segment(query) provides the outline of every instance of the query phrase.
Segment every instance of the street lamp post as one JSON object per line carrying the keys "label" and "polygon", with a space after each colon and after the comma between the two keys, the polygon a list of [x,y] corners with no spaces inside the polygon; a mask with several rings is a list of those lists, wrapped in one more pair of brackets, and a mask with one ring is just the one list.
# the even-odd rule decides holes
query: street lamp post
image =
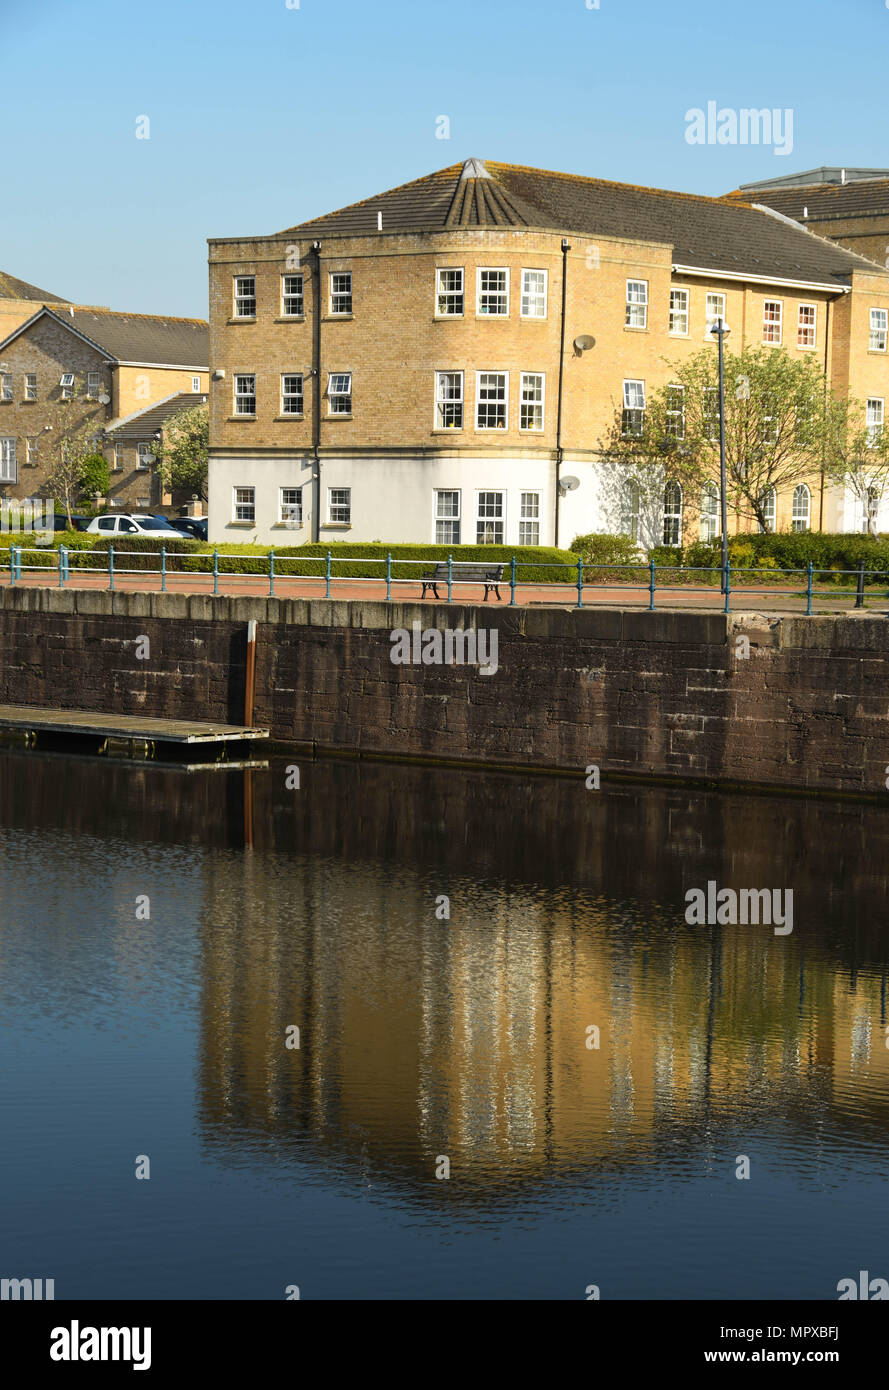
{"label": "street lamp post", "polygon": [[725,439],[724,398],[724,339],[731,331],[720,316],[709,331],[718,338],[718,381],[719,415],[720,471],[720,509],[722,572],[722,591],[725,592],[728,568],[727,519],[727,481]]}

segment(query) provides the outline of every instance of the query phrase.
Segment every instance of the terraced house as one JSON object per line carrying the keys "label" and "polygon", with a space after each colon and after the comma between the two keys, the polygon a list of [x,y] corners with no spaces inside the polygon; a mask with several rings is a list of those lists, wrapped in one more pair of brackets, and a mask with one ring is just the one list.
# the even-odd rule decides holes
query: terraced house
{"label": "terraced house", "polygon": [[0,342],[0,495],[8,499],[44,496],[64,441],[77,436],[107,458],[111,479],[109,505],[130,510],[159,506],[164,499],[152,449],[164,421],[151,412],[154,407],[175,403],[181,410],[180,396],[205,401],[208,387],[208,328],[205,321],[126,313],[60,302],[45,303],[0,297],[0,319],[6,304],[7,322],[19,320]]}
{"label": "terraced house", "polygon": [[[720,316],[732,325],[732,350],[764,343],[818,359],[834,387],[865,400],[870,424],[881,429],[889,386],[889,270],[738,196],[708,198],[472,159],[274,235],[210,241],[211,407],[210,538],[217,542],[253,539],[273,545],[311,539],[566,544],[579,532],[631,530],[648,543],[713,536],[718,526],[716,480],[693,499],[667,487],[662,514],[642,521],[603,455],[603,442],[620,410],[637,421],[651,392],[670,381],[671,365],[715,342],[709,329]],[[816,477],[769,502],[775,528],[861,530],[861,503]]]}

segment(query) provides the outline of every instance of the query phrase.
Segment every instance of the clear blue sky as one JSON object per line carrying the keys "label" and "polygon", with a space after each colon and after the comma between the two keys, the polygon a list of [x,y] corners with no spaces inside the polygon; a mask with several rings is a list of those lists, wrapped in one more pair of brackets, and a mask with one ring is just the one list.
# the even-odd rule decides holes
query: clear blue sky
{"label": "clear blue sky", "polygon": [[[601,0],[598,11],[578,0],[299,0],[299,9],[272,0],[0,0],[3,61],[0,186],[0,268],[71,299],[141,312],[207,316],[206,237],[268,233],[473,156],[714,195],[744,182],[824,164],[889,167],[886,106],[889,11],[881,0]],[[723,107],[792,108],[794,149],[787,157],[760,146],[688,145],[685,112],[711,100]],[[137,117],[150,117],[150,140],[135,139]],[[450,140],[436,139],[436,117],[450,118]]]}

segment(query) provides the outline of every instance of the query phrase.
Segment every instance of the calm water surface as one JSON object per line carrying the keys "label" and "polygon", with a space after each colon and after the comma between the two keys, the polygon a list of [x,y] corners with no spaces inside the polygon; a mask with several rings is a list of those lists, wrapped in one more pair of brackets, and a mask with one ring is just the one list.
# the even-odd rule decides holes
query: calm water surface
{"label": "calm water surface", "polygon": [[[302,764],[300,790],[287,790],[285,761],[251,772],[118,766],[101,760],[0,752],[0,1277],[54,1277],[57,1298],[279,1298],[295,1283],[304,1298],[582,1298],[591,1283],[607,1298],[836,1298],[837,1281],[862,1269],[889,1278],[886,864],[889,814],[879,808],[635,787],[588,791],[578,782],[346,763]],[[794,933],[781,938],[764,926],[687,926],[684,893],[711,880],[725,886],[794,889]],[[137,1155],[150,1158],[150,1181],[135,1179]],[[750,1159],[750,1180],[735,1178],[739,1155]],[[300,1028],[299,1050],[284,1046],[291,1025]],[[599,1028],[600,1048],[587,1047],[588,1027]],[[446,895],[451,919],[435,916]],[[136,918],[144,894],[151,919]]]}

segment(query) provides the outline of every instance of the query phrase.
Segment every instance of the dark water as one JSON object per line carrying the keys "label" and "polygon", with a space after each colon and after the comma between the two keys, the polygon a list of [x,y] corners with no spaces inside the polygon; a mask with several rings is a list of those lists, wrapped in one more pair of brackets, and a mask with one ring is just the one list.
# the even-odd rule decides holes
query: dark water
{"label": "dark water", "polygon": [[[0,1277],[54,1277],[57,1298],[282,1298],[291,1284],[306,1298],[582,1298],[591,1284],[606,1298],[834,1298],[840,1278],[889,1274],[886,864],[889,817],[881,808],[633,787],[588,791],[578,783],[353,763],[302,764],[300,790],[286,790],[284,761],[265,771],[178,771],[35,754],[0,753]],[[711,880],[722,886],[794,889],[794,933],[783,937],[764,926],[687,926],[684,893]],[[135,1179],[137,1155],[150,1158],[150,1180]],[[289,1024],[300,1028],[300,1049],[284,1046]],[[450,921],[435,917],[441,895],[450,898]],[[750,1160],[750,1179],[735,1177],[740,1155]],[[141,896],[150,899],[150,920],[136,919]],[[600,1048],[587,1047],[588,1027],[600,1029]]]}

